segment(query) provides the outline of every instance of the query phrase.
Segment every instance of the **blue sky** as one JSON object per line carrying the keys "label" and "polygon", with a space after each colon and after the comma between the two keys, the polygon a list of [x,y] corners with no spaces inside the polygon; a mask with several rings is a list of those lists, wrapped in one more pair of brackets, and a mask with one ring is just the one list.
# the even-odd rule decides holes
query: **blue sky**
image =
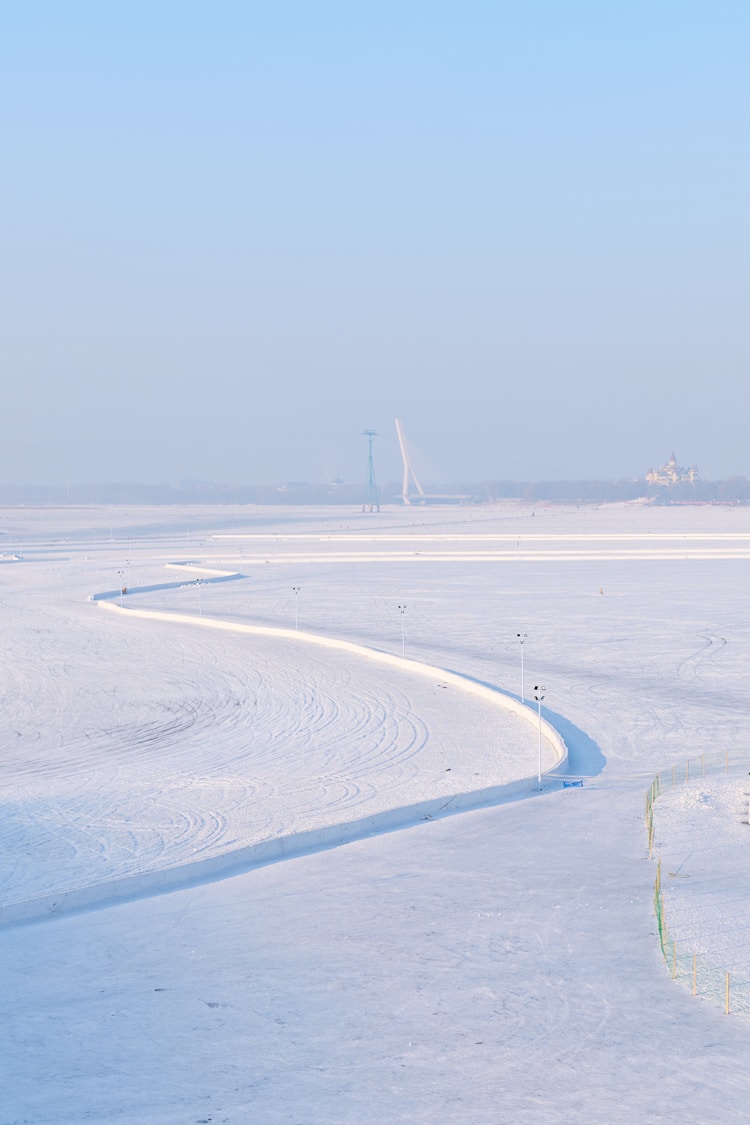
{"label": "blue sky", "polygon": [[750,7],[740,2],[567,3],[277,2],[29,2],[0,8],[0,113],[4,150],[2,246],[4,327],[0,342],[6,389],[0,482],[178,481],[184,476],[231,482],[365,478],[365,428],[375,428],[378,476],[400,475],[393,417],[402,417],[421,477],[442,480],[636,477],[672,452],[710,477],[750,473],[747,308]]}

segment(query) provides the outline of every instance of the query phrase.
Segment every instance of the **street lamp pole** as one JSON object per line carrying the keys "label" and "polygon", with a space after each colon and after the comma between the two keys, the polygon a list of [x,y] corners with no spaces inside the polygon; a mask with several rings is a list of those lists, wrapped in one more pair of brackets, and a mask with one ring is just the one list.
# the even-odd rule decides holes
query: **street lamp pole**
{"label": "street lamp pole", "polygon": [[122,570],[118,570],[117,572],[119,580],[120,594],[120,608],[123,608],[124,580],[125,572]]}
{"label": "street lamp pole", "polygon": [[546,688],[542,685],[535,685],[534,690],[534,697],[538,705],[538,782],[540,791],[542,787],[542,733],[541,702],[545,696]]}
{"label": "street lamp pole", "polygon": [[298,631],[298,595],[300,591],[300,587],[294,586],[292,589],[295,596],[295,631]]}
{"label": "street lamp pole", "polygon": [[517,633],[516,635],[520,642],[521,662],[521,702],[525,703],[524,694],[524,650],[523,646],[528,634],[525,633]]}
{"label": "street lamp pole", "polygon": [[401,628],[402,650],[402,659],[405,658],[405,612],[407,607],[405,603],[398,606],[401,616]]}
{"label": "street lamp pole", "polygon": [[201,594],[203,582],[203,579],[197,577],[196,582],[198,592],[199,616],[202,616],[202,598]]}

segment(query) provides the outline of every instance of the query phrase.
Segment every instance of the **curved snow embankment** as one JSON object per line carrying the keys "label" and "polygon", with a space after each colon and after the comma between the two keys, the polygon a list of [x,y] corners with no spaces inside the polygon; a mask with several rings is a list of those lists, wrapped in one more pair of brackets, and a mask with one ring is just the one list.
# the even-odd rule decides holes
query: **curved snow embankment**
{"label": "curved snow embankment", "polygon": [[[114,612],[173,623],[179,622],[222,631],[274,637],[352,653],[378,663],[398,668],[406,672],[432,678],[438,676],[466,693],[480,697],[503,710],[515,714],[536,727],[540,724],[538,713],[512,697],[469,678],[436,666],[399,656],[342,639],[285,628],[254,625],[180,613],[124,607],[107,600],[101,600],[97,604]],[[567,748],[563,739],[551,724],[541,718],[542,735],[556,752],[555,770],[567,758]]]}
{"label": "curved snow embankment", "polygon": [[389,810],[362,818],[265,840],[215,856],[8,904],[0,906],[0,925],[17,924],[51,917],[61,914],[110,906],[123,902],[169,892],[238,875],[258,867],[327,849],[394,830],[413,827],[419,823],[497,804],[528,792],[528,778],[523,780],[448,797],[432,798],[413,805]]}
{"label": "curved snow embankment", "polygon": [[[187,561],[166,564],[165,568],[189,572],[198,576],[189,580],[194,584],[200,581],[205,584],[214,584],[241,579],[243,575],[238,572],[231,572],[205,567]],[[130,587],[96,593],[89,596],[90,601],[102,603],[115,599],[120,599],[121,594],[149,593],[184,588],[185,581],[179,581],[145,585],[147,586]],[[201,574],[210,577],[200,578]]]}
{"label": "curved snow embankment", "polygon": [[[384,832],[414,826],[419,822],[495,804],[528,792],[529,778],[454,795],[426,799],[417,803],[372,814],[366,817],[311,829],[250,844],[215,856],[186,862],[0,906],[0,924],[19,923],[165,892],[235,874],[259,866],[332,847]],[[509,696],[456,673],[343,640],[293,630],[222,621],[208,617],[120,607],[117,603],[99,595],[98,604],[116,613],[130,614],[146,619],[185,623],[231,632],[282,638],[346,652],[420,676],[438,677],[469,694],[487,700],[504,711],[518,715],[538,728],[539,714]],[[567,747],[557,731],[542,718],[542,734],[555,750],[555,769],[567,758]]]}

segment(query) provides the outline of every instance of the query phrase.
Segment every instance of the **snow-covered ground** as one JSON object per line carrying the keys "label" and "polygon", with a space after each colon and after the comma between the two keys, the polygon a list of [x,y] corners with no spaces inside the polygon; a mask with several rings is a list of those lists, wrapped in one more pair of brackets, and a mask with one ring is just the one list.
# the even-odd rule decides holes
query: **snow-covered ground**
{"label": "snow-covered ground", "polygon": [[[243,845],[500,785],[498,805],[414,824],[164,894],[0,930],[4,1001],[2,1122],[426,1122],[717,1121],[745,1115],[750,1079],[743,1070],[750,1025],[672,981],[658,946],[643,808],[652,775],[692,756],[747,748],[749,511],[739,508],[545,508],[511,504],[484,508],[389,509],[379,513],[256,508],[4,510],[0,515],[3,688],[0,900],[6,904],[230,852]],[[492,699],[416,669],[423,663],[518,697],[521,686],[520,633],[524,633],[525,695],[544,684],[543,715],[568,743],[567,776],[585,779],[582,789],[549,777],[538,792],[536,706],[526,723]],[[679,826],[703,839],[703,823],[689,800],[673,816],[663,795],[660,847],[670,856]],[[307,642],[293,631],[298,630],[393,655],[393,663]],[[239,573],[240,578],[197,585],[175,562]],[[737,924],[731,965],[742,963],[749,937]],[[263,626],[270,635],[219,630],[215,623]],[[553,766],[554,750],[544,739],[544,768]],[[88,598],[113,592],[109,609]]]}
{"label": "snow-covered ground", "polygon": [[653,854],[658,861],[665,934],[665,957],[673,975],[698,995],[706,996],[736,1012],[750,1017],[750,899],[745,858],[749,842],[750,785],[748,779],[750,756],[747,752],[725,752],[677,764],[659,777],[660,794],[654,803]]}

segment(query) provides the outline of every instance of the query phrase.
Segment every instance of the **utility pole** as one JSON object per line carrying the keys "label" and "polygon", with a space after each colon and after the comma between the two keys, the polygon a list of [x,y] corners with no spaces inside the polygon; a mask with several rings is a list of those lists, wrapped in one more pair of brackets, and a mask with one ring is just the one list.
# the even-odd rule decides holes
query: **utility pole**
{"label": "utility pole", "polygon": [[520,643],[521,661],[521,702],[525,703],[524,694],[524,651],[523,646],[527,637],[527,633],[517,633],[516,635]]}
{"label": "utility pole", "polygon": [[538,705],[538,781],[539,789],[542,790],[542,729],[541,702],[545,697],[546,687],[542,685],[535,685],[534,690],[534,698]]}

